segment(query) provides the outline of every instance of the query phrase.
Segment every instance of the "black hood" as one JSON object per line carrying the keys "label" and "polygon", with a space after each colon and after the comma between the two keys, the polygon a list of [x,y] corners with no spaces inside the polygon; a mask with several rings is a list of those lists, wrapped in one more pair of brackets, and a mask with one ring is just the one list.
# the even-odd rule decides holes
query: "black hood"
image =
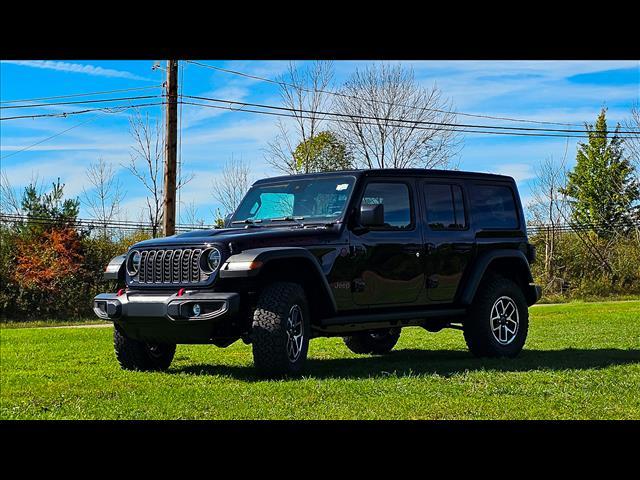
{"label": "black hood", "polygon": [[304,246],[336,241],[342,231],[340,223],[326,226],[267,226],[253,227],[255,226],[204,230],[196,230],[167,237],[151,239],[136,243],[130,248],[136,248],[211,244],[215,243],[224,244],[234,243],[234,251],[271,246]]}

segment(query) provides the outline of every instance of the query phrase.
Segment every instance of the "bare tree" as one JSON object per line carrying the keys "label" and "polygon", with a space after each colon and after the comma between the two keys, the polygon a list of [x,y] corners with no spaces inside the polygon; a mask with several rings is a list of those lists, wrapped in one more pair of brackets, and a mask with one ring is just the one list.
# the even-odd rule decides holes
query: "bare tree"
{"label": "bare tree", "polygon": [[[277,124],[279,132],[274,141],[268,143],[265,153],[267,162],[277,170],[287,174],[308,173],[313,152],[309,140],[320,131],[325,112],[329,103],[328,96],[325,92],[330,86],[333,76],[333,61],[315,61],[309,67],[299,68],[294,62],[290,63],[287,72],[279,77],[281,98],[284,106],[292,110],[293,120],[291,129],[287,128],[287,124],[279,119]],[[302,145],[302,155],[298,155],[298,161],[294,157],[294,153],[298,145]]]}
{"label": "bare tree", "polygon": [[[154,239],[158,235],[163,219],[163,163],[164,143],[162,131],[157,121],[151,121],[148,114],[142,116],[137,109],[130,119],[130,132],[133,138],[134,142],[130,156],[130,161],[128,165],[124,165],[143,185],[147,192],[146,201],[147,207],[145,215],[151,226]],[[177,182],[177,191],[193,179],[193,174],[181,175]]]}
{"label": "bare tree", "polygon": [[22,209],[20,201],[14,189],[7,176],[5,171],[0,171],[0,212],[7,214],[18,215],[22,215]]}
{"label": "bare tree", "polygon": [[102,226],[102,234],[107,237],[108,231],[108,225],[120,214],[120,206],[125,194],[122,190],[121,184],[118,178],[112,164],[105,162],[101,156],[98,161],[90,164],[86,171],[86,176],[91,187],[89,191],[83,188],[83,192],[81,196],[81,201],[87,208],[91,216],[97,220]]}
{"label": "bare tree", "polygon": [[185,204],[184,213],[183,213],[186,223],[190,227],[194,227],[198,228],[204,226],[204,219],[198,216],[197,212],[197,208],[194,201]]}
{"label": "bare tree", "polygon": [[[640,133],[633,134],[626,134],[625,145],[630,158],[635,168],[636,177],[640,180]],[[629,131],[640,132],[640,104],[637,102],[633,104],[631,111],[631,118],[627,120],[623,123],[624,129]]]}
{"label": "bare tree", "polygon": [[568,211],[569,205],[563,189],[566,184],[566,156],[557,164],[552,157],[548,157],[536,167],[536,177],[531,188],[533,198],[527,206],[532,218],[532,223],[543,229],[545,244],[544,260],[546,280],[549,286],[556,281],[556,277],[554,257],[557,243],[564,218],[568,217]]}
{"label": "bare tree", "polygon": [[451,101],[444,98],[441,90],[435,85],[431,88],[424,88],[416,83],[412,69],[405,68],[400,65],[374,64],[362,70],[356,70],[341,90],[335,104],[336,113],[342,114],[339,133],[356,155],[356,161],[362,168],[395,168],[420,167],[432,168],[448,166],[461,147],[461,137],[449,126],[455,123],[456,116],[452,109]]}
{"label": "bare tree", "polygon": [[225,215],[234,212],[250,186],[250,168],[248,164],[241,159],[237,161],[232,154],[231,159],[226,162],[223,167],[220,176],[213,181],[213,196],[215,200],[221,204]]}

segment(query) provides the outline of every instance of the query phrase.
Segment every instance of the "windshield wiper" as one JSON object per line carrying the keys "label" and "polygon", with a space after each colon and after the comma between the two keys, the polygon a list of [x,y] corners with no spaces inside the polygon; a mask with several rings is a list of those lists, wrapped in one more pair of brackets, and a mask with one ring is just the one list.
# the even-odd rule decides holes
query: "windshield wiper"
{"label": "windshield wiper", "polygon": [[248,219],[244,219],[246,220],[237,220],[230,222],[232,225],[235,224],[248,224],[253,225],[253,224],[262,222],[262,220],[260,219],[254,220]]}
{"label": "windshield wiper", "polygon": [[272,222],[295,222],[301,225],[305,225],[300,222],[300,221],[305,219],[305,217],[303,216],[295,216],[297,217],[291,216],[286,216],[282,217],[272,218],[269,220]]}

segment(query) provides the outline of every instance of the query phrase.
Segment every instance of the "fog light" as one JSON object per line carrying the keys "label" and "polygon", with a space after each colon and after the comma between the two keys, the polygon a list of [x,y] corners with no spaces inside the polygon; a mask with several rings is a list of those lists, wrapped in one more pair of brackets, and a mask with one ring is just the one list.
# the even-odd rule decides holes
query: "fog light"
{"label": "fog light", "polygon": [[192,308],[193,314],[193,315],[197,317],[200,316],[201,312],[201,308],[199,304],[194,304]]}

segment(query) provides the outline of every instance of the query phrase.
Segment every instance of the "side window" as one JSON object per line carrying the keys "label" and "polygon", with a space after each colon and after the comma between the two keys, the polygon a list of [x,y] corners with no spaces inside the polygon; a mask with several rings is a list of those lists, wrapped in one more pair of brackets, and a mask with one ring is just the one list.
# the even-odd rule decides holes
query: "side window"
{"label": "side window", "polygon": [[443,184],[431,184],[427,183],[424,188],[427,208],[427,223],[432,230],[457,230],[466,228],[466,224],[461,187],[457,185]]}
{"label": "side window", "polygon": [[366,188],[362,200],[362,205],[370,205],[383,204],[384,208],[384,220],[388,228],[397,229],[408,229],[412,226],[410,198],[408,186],[404,183],[369,183]]}
{"label": "side window", "polygon": [[427,209],[427,219],[429,227],[434,230],[443,230],[455,227],[455,215],[451,190],[451,186],[442,184],[425,184],[425,190]]}
{"label": "side window", "polygon": [[472,200],[474,221],[477,228],[498,229],[514,229],[518,228],[518,218],[512,189],[506,186],[490,185],[474,185],[472,191]]}

